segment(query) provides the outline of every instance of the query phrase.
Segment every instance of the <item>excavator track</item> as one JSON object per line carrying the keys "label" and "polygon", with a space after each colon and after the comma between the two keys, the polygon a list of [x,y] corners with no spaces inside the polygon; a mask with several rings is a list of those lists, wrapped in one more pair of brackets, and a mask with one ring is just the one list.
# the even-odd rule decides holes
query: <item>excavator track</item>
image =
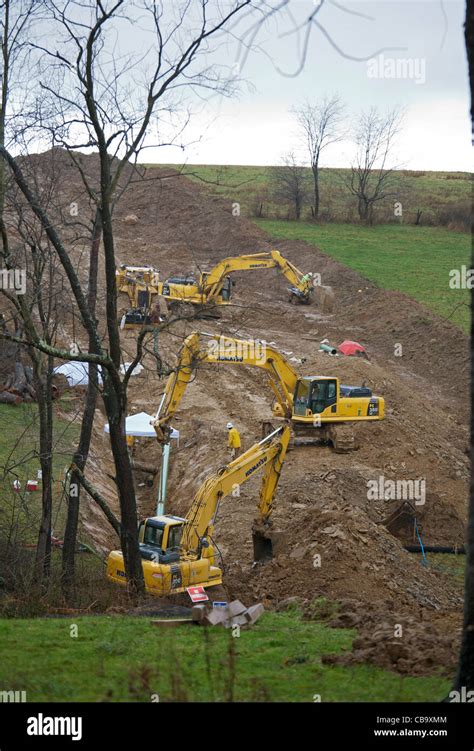
{"label": "excavator track", "polygon": [[208,304],[198,305],[183,301],[172,301],[168,303],[171,313],[176,316],[181,316],[185,318],[196,319],[212,320],[221,318],[221,311],[217,309],[214,304]]}
{"label": "excavator track", "polygon": [[354,430],[349,424],[334,424],[327,426],[326,430],[328,435],[328,441],[332,444],[333,448],[336,453],[347,453],[358,449],[358,447]]}
{"label": "excavator track", "polygon": [[348,424],[336,424],[322,425],[318,427],[314,427],[310,425],[298,424],[294,424],[288,419],[279,421],[276,417],[272,422],[268,421],[262,422],[262,437],[268,436],[278,425],[283,423],[292,428],[291,437],[288,450],[291,450],[299,446],[324,445],[331,444],[335,453],[348,453],[359,448],[354,431],[353,427]]}
{"label": "excavator track", "polygon": [[307,426],[303,425],[299,426],[295,425],[294,439],[291,443],[295,446],[300,446],[320,444],[331,444],[335,453],[348,453],[357,449],[358,445],[356,439],[353,428],[347,424],[331,424],[318,427]]}

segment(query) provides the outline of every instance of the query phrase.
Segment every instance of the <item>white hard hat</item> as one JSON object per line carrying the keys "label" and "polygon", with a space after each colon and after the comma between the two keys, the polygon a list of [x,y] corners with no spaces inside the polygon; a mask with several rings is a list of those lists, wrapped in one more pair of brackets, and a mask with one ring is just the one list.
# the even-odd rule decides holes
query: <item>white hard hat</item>
{"label": "white hard hat", "polygon": [[227,429],[229,429],[233,428],[233,424],[232,422],[228,422],[227,425]]}

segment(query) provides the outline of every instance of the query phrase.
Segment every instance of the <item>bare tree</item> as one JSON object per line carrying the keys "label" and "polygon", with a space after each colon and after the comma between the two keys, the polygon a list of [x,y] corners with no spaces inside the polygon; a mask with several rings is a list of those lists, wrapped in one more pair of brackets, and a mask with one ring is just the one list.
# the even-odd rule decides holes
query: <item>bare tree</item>
{"label": "bare tree", "polygon": [[[75,557],[77,542],[81,488],[80,476],[84,471],[89,453],[96,405],[99,392],[98,385],[98,367],[96,363],[88,363],[88,383],[84,409],[82,417],[79,441],[73,457],[69,481],[68,504],[62,555],[62,588],[66,599],[70,599],[72,595],[75,576]],[[92,229],[89,258],[89,267],[87,301],[90,312],[95,318],[97,299],[97,286],[99,255],[99,250],[102,233],[102,214],[97,206]],[[89,334],[89,351],[93,351],[94,341]]]}
{"label": "bare tree", "polygon": [[[109,423],[111,448],[115,466],[115,478],[121,513],[120,534],[128,582],[137,590],[143,590],[143,576],[138,543],[136,501],[132,470],[125,434],[128,382],[143,353],[144,338],[152,333],[151,327],[145,327],[138,336],[136,354],[125,374],[121,374],[121,350],[117,316],[116,268],[113,212],[120,195],[139,176],[132,166],[142,149],[148,145],[147,137],[155,120],[163,121],[182,90],[208,89],[228,94],[233,85],[218,66],[209,64],[213,37],[217,47],[237,16],[250,5],[249,0],[211,7],[206,0],[200,0],[198,10],[185,1],[171,6],[146,0],[140,6],[119,0],[108,2],[61,3],[46,0],[44,6],[48,13],[48,32],[41,44],[31,45],[37,55],[39,88],[37,99],[39,110],[25,127],[38,133],[38,124],[53,143],[68,150],[101,225],[106,277],[106,330],[104,335],[84,293],[68,247],[69,238],[62,225],[43,207],[40,194],[28,179],[20,161],[2,144],[0,154],[33,213],[41,224],[63,268],[81,323],[89,342],[88,350],[72,356],[68,350],[50,344],[32,333],[28,343],[49,356],[101,365],[104,381],[102,396]],[[149,48],[132,54],[120,54],[120,43],[142,14],[147,15],[152,36]],[[90,147],[98,154],[99,174],[91,177],[82,166],[76,150]],[[83,485],[85,481],[80,465],[76,463],[75,474]],[[69,536],[73,539],[75,523],[72,517]]]}
{"label": "bare tree", "polygon": [[[43,590],[47,589],[50,574],[51,538],[53,495],[52,491],[53,471],[53,392],[52,385],[53,357],[29,345],[33,339],[41,340],[51,347],[56,341],[57,323],[61,318],[61,311],[57,301],[61,299],[61,281],[58,277],[56,261],[43,229],[38,222],[31,222],[21,203],[14,206],[14,200],[19,197],[10,189],[4,197],[4,213],[2,219],[2,240],[0,255],[4,268],[10,271],[21,269],[24,279],[24,289],[18,294],[13,290],[2,288],[0,292],[8,302],[11,316],[5,315],[5,326],[2,337],[25,342],[17,350],[15,367],[20,379],[27,371],[23,363],[26,356],[31,358],[34,389],[33,393],[37,403],[39,419],[39,460],[42,473],[42,510],[39,527],[34,580]],[[14,330],[9,336],[8,325],[12,320],[15,324]],[[16,324],[21,320],[21,328]]]}
{"label": "bare tree", "polygon": [[[55,267],[46,235],[41,225],[30,222],[14,190],[10,194],[16,207],[6,204],[9,179],[5,169],[5,162],[0,160],[0,257],[4,269],[14,274],[19,270],[24,276],[24,288],[21,295],[3,285],[0,291],[9,304],[9,310],[13,313],[15,324],[15,336],[19,337],[18,319],[22,320],[21,331],[28,332],[26,340],[30,340],[30,333],[50,345],[54,340],[58,315],[54,299]],[[38,404],[39,422],[39,457],[42,474],[42,510],[39,528],[34,578],[40,587],[47,588],[50,571],[52,500],[52,455],[53,443],[52,378],[53,360],[51,356],[28,346],[16,350],[16,372],[24,376],[26,371],[21,359],[22,352],[28,353],[31,359],[33,371],[34,393]],[[0,147],[5,148],[8,127],[8,105],[12,82],[19,83],[20,71],[28,59],[28,48],[26,37],[38,8],[32,0],[21,0],[14,4],[6,0],[0,5],[0,25],[2,41],[2,67],[0,109]],[[26,296],[26,276],[28,271],[31,295]],[[42,195],[48,197],[48,186],[42,183]],[[5,327],[1,335],[8,333],[7,321],[4,317]],[[44,281],[47,276],[47,291],[46,296]]]}
{"label": "bare tree", "polygon": [[358,199],[358,211],[360,220],[369,224],[373,223],[373,211],[376,203],[388,197],[398,195],[393,186],[394,170],[398,168],[392,161],[393,152],[396,138],[400,130],[402,117],[400,111],[395,109],[385,114],[380,114],[376,108],[372,108],[360,115],[355,132],[356,156],[351,166],[350,173],[347,183],[350,190]]}
{"label": "bare tree", "polygon": [[293,207],[295,217],[298,221],[301,217],[301,213],[308,190],[308,178],[307,169],[298,162],[294,153],[290,153],[282,158],[282,164],[278,166],[273,167],[271,171],[271,179],[273,194],[277,200],[289,204]]}
{"label": "bare tree", "polygon": [[318,219],[320,208],[320,171],[321,155],[327,147],[343,139],[342,124],[344,113],[344,106],[338,94],[331,97],[324,97],[320,102],[313,104],[307,102],[301,107],[295,110],[297,120],[306,148],[313,177],[314,204],[312,208],[313,217]]}

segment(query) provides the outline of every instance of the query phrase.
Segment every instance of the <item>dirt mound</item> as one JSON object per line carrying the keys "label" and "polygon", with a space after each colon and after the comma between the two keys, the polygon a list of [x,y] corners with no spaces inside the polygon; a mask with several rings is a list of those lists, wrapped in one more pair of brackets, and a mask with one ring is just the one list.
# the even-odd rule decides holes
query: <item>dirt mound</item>
{"label": "dirt mound", "polygon": [[[367,602],[391,602],[400,610],[421,606],[438,610],[460,607],[461,597],[444,575],[422,564],[420,559],[404,550],[401,543],[381,525],[371,520],[365,510],[359,506],[328,500],[303,498],[298,494],[299,500],[290,502],[283,512],[277,513],[274,528],[285,533],[274,549],[275,558],[267,564],[231,566],[227,580],[234,596],[244,588],[251,591],[254,598],[273,605],[290,594],[309,599],[322,596],[332,599],[347,597],[359,598]],[[282,530],[281,520],[290,518],[293,522]]]}
{"label": "dirt mound", "polygon": [[421,609],[416,617],[400,613],[388,607],[384,612],[357,601],[345,601],[340,603],[338,616],[328,623],[331,627],[358,628],[358,635],[352,645],[352,652],[340,655],[323,655],[322,660],[323,664],[351,665],[368,663],[406,675],[437,675],[442,674],[452,678],[455,671],[458,657],[461,631],[461,618],[454,615],[450,618],[430,613]]}

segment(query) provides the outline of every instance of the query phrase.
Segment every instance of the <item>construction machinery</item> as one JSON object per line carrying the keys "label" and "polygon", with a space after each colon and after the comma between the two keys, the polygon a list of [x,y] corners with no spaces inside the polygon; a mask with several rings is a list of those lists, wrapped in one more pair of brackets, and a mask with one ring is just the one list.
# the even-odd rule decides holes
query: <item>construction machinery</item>
{"label": "construction machinery", "polygon": [[[141,522],[139,528],[139,543],[146,590],[151,594],[161,596],[185,591],[187,587],[196,586],[210,587],[222,584],[222,569],[215,564],[216,555],[212,537],[221,500],[227,496],[238,496],[235,490],[261,470],[263,475],[258,506],[258,516],[253,525],[254,559],[262,561],[271,558],[273,535],[270,520],[273,508],[273,502],[290,437],[290,428],[280,427],[226,466],[207,478],[197,492],[185,518],[169,515],[150,517]],[[122,551],[115,550],[109,554],[107,564],[107,578],[121,585],[127,584]]]}
{"label": "construction machinery", "polygon": [[151,266],[131,266],[123,264],[116,271],[116,284],[118,292],[127,294],[130,302],[130,308],[126,311],[124,320],[120,324],[125,328],[134,328],[153,323],[149,312],[152,305],[153,297],[159,294],[159,270]]}
{"label": "construction machinery", "polygon": [[118,292],[126,293],[129,297],[130,303],[132,309],[147,309],[151,307],[152,296],[159,293],[159,270],[151,266],[130,266],[123,264],[116,271],[116,284]]}
{"label": "construction machinery", "polygon": [[231,296],[232,284],[229,274],[233,272],[262,269],[278,269],[291,284],[289,291],[291,298],[305,304],[310,303],[313,286],[313,274],[304,274],[300,271],[277,250],[272,251],[226,258],[222,260],[209,271],[201,273],[198,280],[191,277],[173,277],[167,280],[161,285],[159,294],[171,301],[180,301],[200,305],[207,305],[211,304],[222,305],[229,304]]}
{"label": "construction machinery", "polygon": [[309,305],[317,277],[311,273],[304,274],[300,271],[277,250],[226,258],[222,260],[209,271],[202,272],[197,279],[192,276],[173,276],[162,282],[159,278],[159,270],[146,266],[130,266],[122,265],[116,272],[117,290],[128,294],[132,310],[127,312],[126,323],[138,325],[140,310],[145,324],[147,311],[151,308],[153,296],[158,295],[174,305],[189,304],[209,309],[230,303],[233,282],[229,276],[231,272],[277,268],[291,284],[288,290],[290,301]]}
{"label": "construction machinery", "polygon": [[275,397],[272,407],[273,416],[287,420],[294,431],[294,444],[329,443],[340,454],[357,448],[354,432],[350,424],[364,421],[376,421],[384,419],[385,406],[383,397],[375,396],[369,388],[341,385],[338,378],[333,376],[299,376],[285,356],[264,342],[253,340],[241,340],[221,335],[212,335],[195,332],[186,338],[178,356],[177,368],[169,377],[153,424],[160,443],[168,443],[170,427],[169,423],[177,409],[187,387],[201,363],[243,365],[261,368],[266,372],[270,387]]}

